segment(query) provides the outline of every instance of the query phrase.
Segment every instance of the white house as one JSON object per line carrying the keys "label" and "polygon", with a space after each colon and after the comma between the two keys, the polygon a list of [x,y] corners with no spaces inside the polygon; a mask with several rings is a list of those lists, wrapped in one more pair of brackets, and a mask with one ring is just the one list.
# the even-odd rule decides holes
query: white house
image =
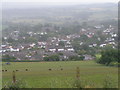
{"label": "white house", "polygon": [[66,50],[73,52],[74,52],[74,49],[72,48],[70,48]]}
{"label": "white house", "polygon": [[58,49],[58,51],[64,51],[64,49]]}
{"label": "white house", "polygon": [[106,44],[101,44],[100,47],[102,47],[106,46]]}
{"label": "white house", "polygon": [[18,49],[10,48],[10,51],[13,52],[18,52],[21,51],[17,48]]}
{"label": "white house", "polygon": [[57,50],[55,49],[49,49],[49,51],[54,52]]}
{"label": "white house", "polygon": [[97,44],[93,44],[94,47],[98,45]]}
{"label": "white house", "polygon": [[29,47],[33,47],[37,44],[33,43],[29,45],[31,46]]}
{"label": "white house", "polygon": [[109,44],[115,45],[115,42],[109,42]]}
{"label": "white house", "polygon": [[117,37],[117,34],[112,34],[112,37]]}
{"label": "white house", "polygon": [[89,47],[93,47],[93,45],[89,45]]}
{"label": "white house", "polygon": [[65,47],[72,47],[72,45],[65,45]]}
{"label": "white house", "polygon": [[6,47],[6,45],[1,45],[2,48]]}

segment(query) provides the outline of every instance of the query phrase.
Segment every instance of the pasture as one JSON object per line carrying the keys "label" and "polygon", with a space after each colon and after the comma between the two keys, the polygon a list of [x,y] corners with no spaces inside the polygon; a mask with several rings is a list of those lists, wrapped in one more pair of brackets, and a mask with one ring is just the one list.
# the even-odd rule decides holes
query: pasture
{"label": "pasture", "polygon": [[16,79],[20,79],[22,80],[26,83],[26,87],[29,88],[72,88],[72,85],[76,77],[76,67],[79,67],[80,69],[80,78],[86,81],[86,84],[91,86],[94,88],[102,88],[103,86],[104,79],[108,77],[107,76],[108,74],[111,78],[112,76],[112,81],[114,84],[114,88],[119,87],[117,86],[118,80],[118,68],[116,67],[109,67],[105,66],[95,63],[95,61],[59,61],[57,62],[12,62],[11,65],[4,65],[6,63],[3,63],[3,64],[2,70],[7,70],[7,71],[2,72],[3,86],[4,86],[7,82],[12,81],[12,72],[13,70],[16,71]]}

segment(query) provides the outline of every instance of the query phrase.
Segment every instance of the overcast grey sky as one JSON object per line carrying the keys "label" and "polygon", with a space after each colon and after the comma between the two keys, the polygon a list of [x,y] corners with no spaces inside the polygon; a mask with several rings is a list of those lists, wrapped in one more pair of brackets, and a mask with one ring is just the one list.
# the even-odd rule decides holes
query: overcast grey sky
{"label": "overcast grey sky", "polygon": [[[85,4],[100,3],[107,3],[111,2],[114,3],[118,3],[119,0],[3,0],[1,1],[6,3],[2,4],[3,8],[27,8],[31,7],[29,8],[35,7],[44,6],[49,5],[47,6],[52,5],[70,5]],[[7,3],[9,2],[15,2],[13,3]],[[22,3],[19,3],[20,2]]]}
{"label": "overcast grey sky", "polygon": [[74,2],[87,3],[98,3],[111,2],[115,2],[116,3],[120,0],[2,0],[2,2],[48,2],[46,3],[51,2]]}

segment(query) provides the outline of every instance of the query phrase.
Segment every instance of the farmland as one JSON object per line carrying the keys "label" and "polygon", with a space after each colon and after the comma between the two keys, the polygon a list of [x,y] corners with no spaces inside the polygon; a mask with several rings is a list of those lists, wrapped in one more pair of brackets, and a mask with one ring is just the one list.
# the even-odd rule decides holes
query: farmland
{"label": "farmland", "polygon": [[[72,88],[73,83],[76,77],[76,67],[79,67],[80,69],[80,79],[86,81],[86,85],[88,85],[94,88],[101,88],[103,87],[103,83],[107,76],[110,76],[113,84],[114,84],[114,88],[118,87],[117,86],[118,80],[118,68],[114,67],[109,67],[105,66],[95,63],[95,61],[60,61],[56,62],[12,62],[11,65],[5,65],[5,63],[3,63],[3,70],[7,70],[7,72],[3,72],[2,74],[3,80],[3,88],[5,84],[11,81],[12,81],[12,71],[14,70],[18,70],[16,73],[16,78],[17,80],[20,79],[26,83],[26,87],[29,88]],[[28,69],[28,71],[25,70]],[[52,70],[49,70],[50,69]]]}

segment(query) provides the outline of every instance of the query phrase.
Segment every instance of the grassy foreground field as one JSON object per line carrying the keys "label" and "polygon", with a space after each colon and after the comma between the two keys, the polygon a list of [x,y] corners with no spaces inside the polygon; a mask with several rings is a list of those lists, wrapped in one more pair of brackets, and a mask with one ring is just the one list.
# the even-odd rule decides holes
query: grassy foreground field
{"label": "grassy foreground field", "polygon": [[[71,88],[74,86],[72,86],[74,82],[76,75],[76,67],[78,66],[80,69],[80,78],[85,81],[86,81],[86,85],[88,85],[94,88],[102,88],[103,86],[104,81],[107,77],[108,75],[113,78],[111,78],[115,88],[117,87],[118,79],[118,68],[114,67],[109,67],[94,63],[96,62],[94,61],[62,61],[58,62],[12,62],[11,65],[3,65],[3,70],[7,70],[7,72],[3,72],[2,74],[3,80],[3,87],[7,82],[12,81],[12,71],[15,70],[20,70],[16,72],[16,78],[19,79],[20,79],[26,83],[26,87],[29,88]],[[25,71],[25,69],[28,69],[28,71]],[[51,71],[47,69],[52,69]],[[60,69],[62,68],[63,70]]]}

